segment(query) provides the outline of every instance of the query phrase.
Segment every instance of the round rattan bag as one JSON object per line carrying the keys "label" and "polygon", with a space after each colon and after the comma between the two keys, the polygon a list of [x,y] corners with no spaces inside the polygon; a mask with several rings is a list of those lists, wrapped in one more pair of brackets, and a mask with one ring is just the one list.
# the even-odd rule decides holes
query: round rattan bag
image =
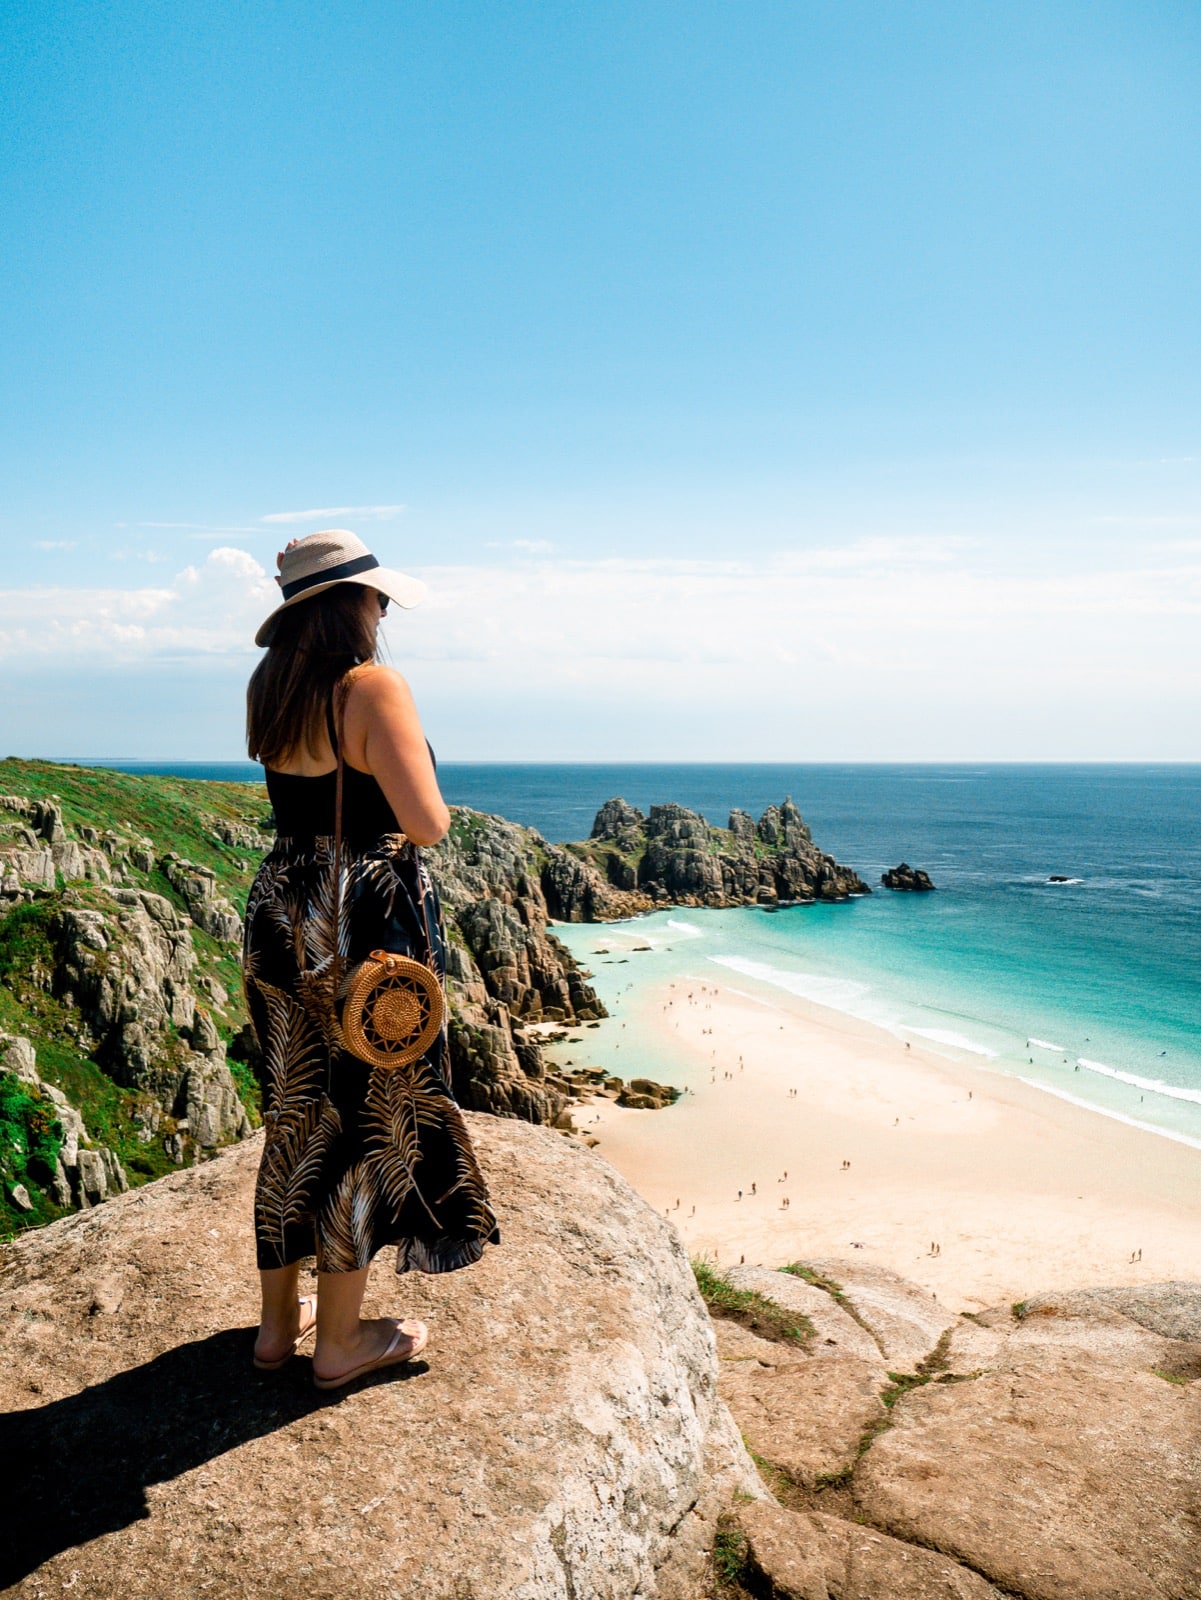
{"label": "round rattan bag", "polygon": [[376,949],[351,974],[342,1014],[342,1032],[346,1046],[355,1056],[376,1068],[387,1070],[412,1063],[426,1053],[437,1038],[442,1025],[445,1002],[439,980],[431,968],[408,956]]}

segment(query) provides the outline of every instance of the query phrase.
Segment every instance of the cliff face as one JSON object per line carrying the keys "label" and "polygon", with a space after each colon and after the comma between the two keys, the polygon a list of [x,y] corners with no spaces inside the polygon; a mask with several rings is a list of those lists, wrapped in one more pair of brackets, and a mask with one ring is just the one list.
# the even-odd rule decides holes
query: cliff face
{"label": "cliff face", "polygon": [[451,1006],[450,1041],[454,1092],[462,1105],[542,1123],[555,1122],[567,1104],[568,1085],[548,1074],[536,1034],[522,1028],[521,1023],[588,1021],[607,1014],[570,954],[549,931],[543,876],[547,860],[556,853],[536,832],[501,819],[454,807],[451,832],[440,845],[422,853],[440,891],[450,946],[447,990]]}
{"label": "cliff face", "polygon": [[243,1019],[238,961],[241,900],[269,838],[253,825],[264,816],[262,797],[241,785],[200,784],[11,761],[0,763],[0,784],[26,791],[0,795],[0,1085],[3,1090],[3,1203],[9,1225],[44,1221],[63,1209],[86,1208],[250,1132],[258,1099],[252,1075],[233,1056]]}

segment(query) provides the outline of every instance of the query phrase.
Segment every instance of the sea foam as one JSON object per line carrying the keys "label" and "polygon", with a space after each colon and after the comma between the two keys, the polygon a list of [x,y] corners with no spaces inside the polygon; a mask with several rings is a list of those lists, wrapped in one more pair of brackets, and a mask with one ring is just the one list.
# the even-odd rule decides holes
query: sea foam
{"label": "sea foam", "polygon": [[1079,1065],[1085,1069],[1125,1083],[1152,1093],[1201,1105],[1201,1091],[1182,1087],[1166,1083],[1161,1080],[1145,1078],[1086,1058],[1078,1058]]}
{"label": "sea foam", "polygon": [[942,1029],[928,1029],[909,1026],[904,1030],[919,1036],[991,1059],[997,1057],[998,1052],[980,1044],[955,1031]]}
{"label": "sea foam", "polygon": [[869,986],[852,980],[835,978],[788,969],[780,969],[769,964],[737,956],[709,956],[710,961],[832,1009],[850,1010],[852,1002],[869,992]]}
{"label": "sea foam", "polygon": [[1065,1053],[1066,1047],[1058,1044],[1033,1037],[1031,1037],[1027,1039],[1027,1046],[1034,1047],[1051,1051],[1061,1054]]}
{"label": "sea foam", "polygon": [[1154,1134],[1201,1150],[1201,1139],[1134,1118],[1048,1085],[1023,1077],[1021,1081],[1029,1086],[1086,1110],[1109,1118],[1134,1128]]}

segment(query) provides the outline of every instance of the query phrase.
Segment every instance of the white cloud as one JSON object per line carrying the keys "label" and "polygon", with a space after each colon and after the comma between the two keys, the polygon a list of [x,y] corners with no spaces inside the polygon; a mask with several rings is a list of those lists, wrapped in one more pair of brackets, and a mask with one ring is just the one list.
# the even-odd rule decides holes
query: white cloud
{"label": "white cloud", "polygon": [[[872,541],[756,559],[495,559],[418,569],[431,594],[426,606],[389,616],[385,632],[395,657],[441,725],[455,730],[459,754],[505,758],[616,756],[633,751],[679,759],[888,758],[1181,754],[1201,681],[1201,552],[1175,548],[1081,571],[1065,565],[1019,570],[962,541]],[[79,669],[164,662],[250,664],[254,629],[279,598],[275,582],[245,550],[222,546],[160,586],[0,591],[0,658],[12,666],[50,660]],[[597,751],[587,730],[608,720],[610,744]]]}
{"label": "white cloud", "polygon": [[[256,525],[215,525],[200,523],[168,521],[140,521],[137,526],[146,528],[190,531],[193,537],[202,538],[213,538],[232,533],[240,534],[257,533],[263,531]],[[118,527],[127,527],[127,523],[118,523]]]}
{"label": "white cloud", "polygon": [[508,541],[487,541],[486,548],[497,549],[513,549],[524,555],[548,555],[554,552],[556,546],[551,540],[519,538]]}
{"label": "white cloud", "polygon": [[0,659],[18,663],[40,657],[104,664],[185,656],[228,656],[248,652],[255,628],[278,598],[278,588],[251,554],[232,548],[217,548],[199,565],[186,567],[169,585],[136,587],[48,587],[0,591]]}
{"label": "white cloud", "polygon": [[34,548],[45,551],[68,551],[77,548],[78,540],[42,540],[34,541]]}
{"label": "white cloud", "polygon": [[338,506],[296,511],[277,512],[264,515],[259,521],[266,524],[294,524],[308,521],[348,517],[354,517],[359,519],[388,520],[400,515],[407,509],[404,504],[382,505]]}

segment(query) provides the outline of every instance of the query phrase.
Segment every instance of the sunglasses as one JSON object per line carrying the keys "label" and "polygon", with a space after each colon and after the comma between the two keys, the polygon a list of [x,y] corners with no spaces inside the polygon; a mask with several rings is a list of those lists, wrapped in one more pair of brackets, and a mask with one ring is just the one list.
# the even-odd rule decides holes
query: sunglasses
{"label": "sunglasses", "polygon": [[378,595],[380,615],[382,616],[386,615],[388,610],[390,597],[381,592]]}

